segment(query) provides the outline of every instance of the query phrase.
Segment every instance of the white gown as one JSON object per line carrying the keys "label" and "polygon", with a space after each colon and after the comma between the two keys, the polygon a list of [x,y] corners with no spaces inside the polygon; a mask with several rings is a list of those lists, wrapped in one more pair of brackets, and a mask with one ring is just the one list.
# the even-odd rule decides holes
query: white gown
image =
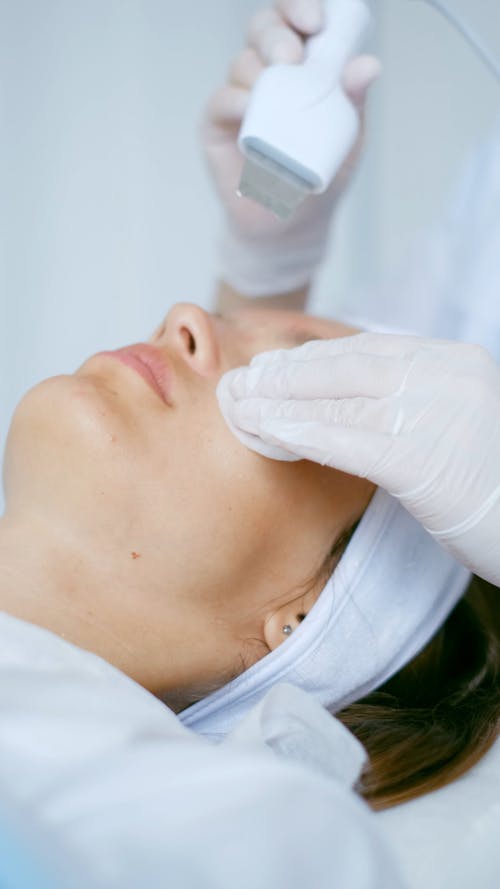
{"label": "white gown", "polygon": [[[217,747],[186,729],[165,705],[107,662],[36,626],[0,613],[0,783],[3,806],[9,801],[18,820],[22,811],[32,835],[42,829],[44,850],[53,852],[48,865],[62,878],[62,889],[137,889],[162,887],[176,889],[331,889],[335,886],[358,889],[402,889],[405,885],[377,826],[375,817],[351,789],[365,756],[357,741],[305,693],[286,685],[273,690],[222,745]],[[29,889],[56,885],[39,880]]]}

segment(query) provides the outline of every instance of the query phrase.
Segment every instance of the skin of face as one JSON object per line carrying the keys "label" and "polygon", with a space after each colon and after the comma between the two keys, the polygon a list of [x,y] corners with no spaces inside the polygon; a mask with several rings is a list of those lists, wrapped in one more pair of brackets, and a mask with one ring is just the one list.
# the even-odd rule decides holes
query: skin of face
{"label": "skin of face", "polygon": [[362,515],[374,490],[369,482],[305,461],[290,463],[269,460],[245,448],[228,429],[218,407],[214,389],[224,371],[246,364],[258,352],[297,345],[305,340],[349,335],[357,331],[337,323],[287,311],[252,308],[214,317],[195,305],[183,303],[172,308],[149,342],[158,349],[168,365],[168,405],[132,367],[105,353],[91,357],[72,375],[54,377],[34,387],[20,402],[9,433],[4,464],[6,511],[0,522],[0,558],[5,569],[0,586],[0,608],[38,624],[101,656],[178,709],[201,694],[200,688],[224,683],[286,640],[283,625],[297,626],[317,598],[322,584],[311,583],[335,540]]}

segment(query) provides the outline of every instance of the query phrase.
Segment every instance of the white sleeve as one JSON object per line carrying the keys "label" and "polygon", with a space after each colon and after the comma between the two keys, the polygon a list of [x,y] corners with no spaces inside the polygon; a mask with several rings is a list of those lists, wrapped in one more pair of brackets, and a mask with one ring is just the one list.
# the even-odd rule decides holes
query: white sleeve
{"label": "white sleeve", "polygon": [[51,821],[64,845],[87,863],[90,878],[110,889],[136,889],[140,886],[174,886],[178,889],[256,889],[330,889],[344,886],[359,889],[402,889],[404,884],[376,822],[376,818],[353,792],[334,781],[297,766],[251,752],[202,747],[183,743],[161,744],[145,738],[133,748],[118,750],[65,782],[44,806],[44,819]]}
{"label": "white sleeve", "polygon": [[441,219],[415,245],[402,268],[390,280],[383,282],[372,290],[355,296],[350,305],[343,306],[343,315],[386,328],[412,332],[422,335],[479,342],[500,358],[500,131],[479,147],[468,160],[457,183],[446,211]]}

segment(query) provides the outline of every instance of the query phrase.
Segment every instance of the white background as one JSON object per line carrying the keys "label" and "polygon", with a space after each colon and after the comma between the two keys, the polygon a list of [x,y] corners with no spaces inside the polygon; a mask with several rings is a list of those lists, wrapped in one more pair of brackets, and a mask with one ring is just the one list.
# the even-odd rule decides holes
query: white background
{"label": "white background", "polygon": [[[256,0],[200,0],[191,4],[175,0],[0,0],[0,450],[16,403],[31,385],[49,375],[72,372],[90,353],[145,338],[174,301],[187,300],[209,307],[215,275],[214,242],[219,214],[205,173],[197,136],[198,120],[207,97],[223,78],[229,62],[238,49],[248,16],[262,4]],[[436,13],[417,0],[377,0],[374,42],[386,69],[371,102],[368,148],[359,177],[340,210],[329,259],[317,285],[314,310],[333,314],[340,293],[363,287],[395,266],[414,237],[438,213],[465,153],[490,129],[500,112],[500,87]],[[500,56],[500,5],[497,0],[449,0],[484,36]]]}

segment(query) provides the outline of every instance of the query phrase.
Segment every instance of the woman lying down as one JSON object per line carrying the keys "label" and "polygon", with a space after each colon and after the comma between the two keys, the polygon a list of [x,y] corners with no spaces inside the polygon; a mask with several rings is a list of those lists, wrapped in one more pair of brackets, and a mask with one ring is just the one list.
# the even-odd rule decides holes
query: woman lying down
{"label": "woman lying down", "polygon": [[[302,305],[299,283],[309,281],[322,251],[335,193],[314,205],[318,218],[303,216],[285,238],[249,207],[233,201],[238,158],[234,141],[248,92],[281,34],[281,48],[299,62],[305,25],[268,10],[250,29],[251,44],[233,66],[231,80],[211,106],[205,144],[231,226],[226,242],[227,286],[216,315],[189,304],[175,306],[148,342],[92,357],[73,374],[44,381],[25,396],[14,415],[3,464],[6,511],[0,522],[0,750],[1,793],[67,862],[64,885],[120,887],[156,886],[278,889],[400,887],[405,885],[371,810],[390,807],[448,783],[468,770],[492,744],[497,729],[499,652],[493,588],[479,582],[442,550],[396,501],[366,480],[307,461],[281,462],[251,451],[227,428],[215,392],[224,371],[247,364],[258,352],[356,332],[341,324],[281,310],[242,308],[235,285],[247,277],[260,294],[275,292],[255,281],[275,263],[282,293],[298,284],[289,301]],[[245,213],[248,240],[259,261],[250,264],[245,244]],[[296,4],[283,0],[277,5],[292,15]]]}
{"label": "woman lying down", "polygon": [[[332,877],[332,829],[339,844],[336,868],[362,855],[368,871],[359,885],[377,886],[377,863],[382,856],[387,887],[390,873],[366,808],[344,784],[356,782],[356,792],[374,808],[391,806],[449,782],[471,767],[492,742],[496,725],[498,650],[493,626],[491,593],[448,556],[393,499],[364,480],[313,463],[272,461],[248,449],[230,432],[219,410],[215,389],[222,374],[264,350],[353,333],[350,327],[293,312],[250,308],[213,316],[192,304],[175,305],[149,342],[90,357],[73,375],[51,378],[32,389],[19,404],[10,429],[3,468],[7,511],[0,522],[1,777],[6,793],[47,826],[107,885],[157,885],[167,848],[179,885],[202,885],[231,885],[243,866],[250,886],[304,885],[311,859],[299,857],[305,829],[318,863],[318,887]],[[270,750],[315,766],[307,778],[292,769],[262,755]],[[311,695],[280,699],[271,696],[283,682]],[[201,826],[205,840],[196,862],[186,849]],[[282,856],[295,857],[293,883]],[[352,838],[361,830],[360,847],[343,841],[344,831]],[[236,747],[215,744],[231,732]],[[359,749],[357,737],[368,754],[362,773]]]}

